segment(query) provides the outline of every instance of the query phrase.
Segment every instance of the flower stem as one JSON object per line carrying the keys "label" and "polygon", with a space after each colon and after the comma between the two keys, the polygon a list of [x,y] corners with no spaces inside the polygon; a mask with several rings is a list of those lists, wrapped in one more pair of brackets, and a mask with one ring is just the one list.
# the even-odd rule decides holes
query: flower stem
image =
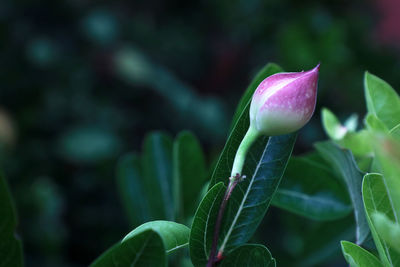
{"label": "flower stem", "polygon": [[242,140],[236,153],[231,173],[231,177],[235,177],[237,174],[241,175],[245,159],[248,151],[250,147],[260,134],[254,127],[250,126],[243,139]]}
{"label": "flower stem", "polygon": [[210,253],[209,260],[206,267],[214,267],[216,262],[221,260],[223,251],[219,251],[217,259],[216,257],[219,234],[225,209],[229,199],[233,191],[236,186],[243,178],[241,174],[243,168],[246,155],[249,149],[253,143],[257,138],[259,136],[259,132],[250,126],[239,147],[236,153],[232,169],[230,180],[223,199],[220,206],[218,213],[217,218],[215,225],[212,246]]}
{"label": "flower stem", "polygon": [[222,221],[225,208],[234,188],[240,180],[240,176],[238,176],[232,181],[234,182],[230,182],[225,192],[225,194],[220,206],[214,230],[213,241],[211,250],[208,263],[207,262],[207,267],[214,267],[215,262],[219,260],[215,258],[217,249],[217,245],[219,236],[219,233]]}

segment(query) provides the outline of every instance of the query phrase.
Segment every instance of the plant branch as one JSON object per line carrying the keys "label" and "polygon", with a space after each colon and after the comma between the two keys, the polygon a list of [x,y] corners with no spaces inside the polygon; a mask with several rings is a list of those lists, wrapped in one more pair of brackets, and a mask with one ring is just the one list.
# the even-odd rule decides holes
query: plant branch
{"label": "plant branch", "polygon": [[215,263],[221,260],[223,251],[219,251],[217,258],[216,257],[218,239],[224,213],[227,203],[233,191],[237,184],[245,177],[241,175],[243,168],[246,156],[249,149],[254,142],[259,136],[260,134],[255,128],[250,125],[238,148],[234,159],[230,180],[223,199],[220,206],[214,230],[213,240],[208,263],[207,262],[207,267],[214,267]]}
{"label": "plant branch", "polygon": [[220,206],[215,226],[214,231],[212,246],[207,267],[214,267],[216,262],[220,260],[220,254],[216,260],[217,245],[219,236],[220,228],[221,226],[224,213],[227,203],[233,191],[233,190],[239,182],[240,182],[241,178],[240,174],[235,175],[237,176],[231,177],[230,182],[225,192],[225,194]]}

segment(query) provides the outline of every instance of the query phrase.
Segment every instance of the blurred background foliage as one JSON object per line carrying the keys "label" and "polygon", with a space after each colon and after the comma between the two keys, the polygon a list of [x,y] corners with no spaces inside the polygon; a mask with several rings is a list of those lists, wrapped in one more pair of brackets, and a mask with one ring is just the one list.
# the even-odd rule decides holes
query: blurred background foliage
{"label": "blurred background foliage", "polygon": [[[19,213],[19,233],[23,241],[26,266],[85,266],[133,228],[124,212],[116,189],[115,170],[117,160],[127,152],[140,151],[145,134],[152,130],[162,130],[174,135],[182,129],[189,129],[197,135],[206,151],[208,164],[212,163],[222,148],[235,107],[252,76],[268,62],[276,62],[289,72],[309,69],[321,61],[321,69],[318,105],[314,118],[301,132],[295,150],[295,155],[306,151],[314,141],[324,139],[319,119],[321,106],[327,106],[342,118],[354,112],[364,114],[362,75],[366,69],[387,81],[395,88],[400,88],[399,26],[400,10],[396,0],[374,1],[348,1],[340,0],[318,1],[271,0],[171,1],[152,0],[140,1],[99,1],[77,0],[52,1],[2,0],[0,6],[0,154],[1,164],[10,184]],[[306,254],[307,243],[300,237],[304,235],[301,225],[312,233],[329,233],[327,229],[302,220],[302,224],[291,225],[293,215],[272,208],[263,230],[267,245],[279,262],[290,261]],[[277,231],[285,228],[291,231]]]}

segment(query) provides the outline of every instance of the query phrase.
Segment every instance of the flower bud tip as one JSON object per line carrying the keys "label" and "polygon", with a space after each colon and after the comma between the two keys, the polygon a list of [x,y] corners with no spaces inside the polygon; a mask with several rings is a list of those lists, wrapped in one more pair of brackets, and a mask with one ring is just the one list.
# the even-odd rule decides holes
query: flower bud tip
{"label": "flower bud tip", "polygon": [[318,76],[319,72],[320,64],[308,71],[287,73],[278,73],[270,76],[260,83],[253,96],[250,109],[250,127],[254,127],[259,132],[266,135],[277,135],[286,134],[297,130],[304,126],[311,117],[314,111],[316,102]]}

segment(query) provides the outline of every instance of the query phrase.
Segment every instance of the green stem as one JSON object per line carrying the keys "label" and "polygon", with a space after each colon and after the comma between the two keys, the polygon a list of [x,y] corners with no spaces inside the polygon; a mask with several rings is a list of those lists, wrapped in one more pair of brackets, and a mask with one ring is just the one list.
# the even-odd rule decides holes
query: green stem
{"label": "green stem", "polygon": [[219,236],[219,233],[225,209],[229,199],[235,187],[243,178],[241,174],[243,168],[246,155],[249,149],[254,142],[260,134],[257,130],[250,126],[244,137],[241,142],[235,156],[230,179],[229,184],[227,188],[219,209],[218,214],[214,228],[214,232],[212,245],[208,262],[206,267],[214,267],[216,262],[220,261],[223,257],[221,249],[216,258],[217,248],[217,244]]}
{"label": "green stem", "polygon": [[242,175],[242,171],[247,152],[256,139],[258,138],[260,134],[254,127],[250,126],[246,134],[240,144],[235,156],[234,162],[232,168],[231,177],[241,176]]}

